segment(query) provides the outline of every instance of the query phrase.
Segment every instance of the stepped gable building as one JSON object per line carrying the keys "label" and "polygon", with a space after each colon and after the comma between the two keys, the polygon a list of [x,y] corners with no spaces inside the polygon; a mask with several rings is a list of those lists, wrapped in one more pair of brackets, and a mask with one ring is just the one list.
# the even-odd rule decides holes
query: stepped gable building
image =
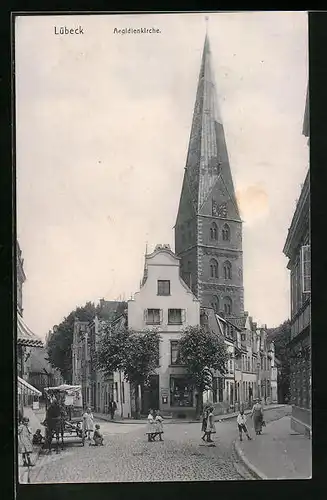
{"label": "stepped gable building", "polygon": [[185,170],[175,230],[175,250],[181,261],[181,276],[201,302],[202,306],[213,307],[216,312],[228,316],[241,317],[244,311],[243,294],[242,225],[236,198],[225,138],[223,123],[220,115],[210,57],[209,37],[206,35],[203,52]]}

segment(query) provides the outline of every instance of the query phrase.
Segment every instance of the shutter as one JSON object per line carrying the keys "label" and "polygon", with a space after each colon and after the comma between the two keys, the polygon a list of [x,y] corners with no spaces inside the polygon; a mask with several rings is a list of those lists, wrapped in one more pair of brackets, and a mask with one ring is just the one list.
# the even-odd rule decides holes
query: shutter
{"label": "shutter", "polygon": [[159,311],[159,319],[161,325],[163,321],[163,311],[161,308]]}
{"label": "shutter", "polygon": [[182,323],[185,323],[186,319],[186,311],[187,310],[183,309],[181,311],[181,319]]}
{"label": "shutter", "polygon": [[144,322],[147,323],[148,319],[148,309],[145,309],[144,312]]}

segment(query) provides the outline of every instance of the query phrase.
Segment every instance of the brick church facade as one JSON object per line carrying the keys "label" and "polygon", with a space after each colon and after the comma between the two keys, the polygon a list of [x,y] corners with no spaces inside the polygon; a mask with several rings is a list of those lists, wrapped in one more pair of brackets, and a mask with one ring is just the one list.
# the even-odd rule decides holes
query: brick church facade
{"label": "brick church facade", "polygon": [[175,228],[175,250],[181,261],[181,275],[201,302],[201,306],[212,307],[216,313],[222,313],[226,316],[237,317],[243,316],[244,311],[243,296],[242,222],[237,203],[229,161],[223,125],[219,110],[213,74],[211,67],[209,39],[206,35],[203,52],[192,125],[181,196]]}

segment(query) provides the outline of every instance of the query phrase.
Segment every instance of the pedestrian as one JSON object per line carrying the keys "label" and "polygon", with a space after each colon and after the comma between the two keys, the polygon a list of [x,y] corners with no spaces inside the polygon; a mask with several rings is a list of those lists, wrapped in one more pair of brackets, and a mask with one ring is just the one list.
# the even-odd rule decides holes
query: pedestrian
{"label": "pedestrian", "polygon": [[24,417],[18,427],[18,436],[19,452],[22,453],[23,462],[23,466],[27,466],[30,467],[35,465],[31,463],[30,455],[33,451],[32,436],[32,432],[29,426],[29,418]]}
{"label": "pedestrian", "polygon": [[263,409],[259,399],[256,399],[256,401],[252,409],[251,414],[254,423],[254,427],[256,434],[256,435],[260,435],[262,431],[263,415]]}
{"label": "pedestrian", "polygon": [[[98,424],[95,425],[95,430],[93,435],[94,445],[95,446],[103,446],[103,436],[100,431],[100,425]],[[91,446],[91,443],[90,444]]]}
{"label": "pedestrian", "polygon": [[204,408],[203,414],[202,417],[202,424],[201,431],[204,433],[202,437],[200,438],[204,441],[206,441],[207,435],[207,422],[209,413],[208,408]]}
{"label": "pedestrian", "polygon": [[148,436],[148,442],[150,442],[154,441],[154,435],[156,434],[155,429],[155,423],[152,409],[150,409],[149,412],[147,419],[148,423],[147,424],[147,428],[146,433]]}
{"label": "pedestrian", "polygon": [[114,420],[115,411],[117,410],[117,405],[115,401],[113,400],[110,404],[110,410],[111,420]]}
{"label": "pedestrian", "polygon": [[161,415],[160,414],[159,410],[156,410],[154,415],[155,417],[155,423],[154,421],[155,427],[155,433],[153,436],[153,440],[155,440],[155,438],[158,434],[159,436],[159,440],[163,442],[162,435],[164,431],[163,430],[163,419]]}
{"label": "pedestrian", "polygon": [[249,436],[249,434],[246,425],[246,417],[244,413],[244,409],[242,408],[239,413],[237,417],[237,421],[239,433],[240,441],[242,441],[242,432],[244,432],[249,440],[253,439]]}
{"label": "pedestrian", "polygon": [[214,408],[212,405],[208,410],[208,414],[206,430],[207,436],[207,442],[213,443],[213,440],[211,439],[211,435],[217,432],[215,428],[213,410],[214,412]]}
{"label": "pedestrian", "polygon": [[83,430],[86,437],[86,435],[88,436],[88,440],[91,440],[91,434],[94,430],[94,420],[93,415],[91,411],[91,408],[88,407],[86,411],[83,415]]}
{"label": "pedestrian", "polygon": [[37,429],[34,435],[33,436],[32,444],[34,445],[38,445],[39,446],[43,444],[44,440],[44,439],[41,433],[41,429]]}

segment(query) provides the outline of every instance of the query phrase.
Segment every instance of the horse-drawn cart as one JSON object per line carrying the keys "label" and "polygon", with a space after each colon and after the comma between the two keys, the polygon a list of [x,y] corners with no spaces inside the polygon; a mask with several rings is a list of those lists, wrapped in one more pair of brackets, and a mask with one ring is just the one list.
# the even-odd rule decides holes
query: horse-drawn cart
{"label": "horse-drawn cart", "polygon": [[85,433],[83,427],[83,406],[81,390],[81,386],[74,386],[65,384],[55,387],[51,387],[44,389],[46,397],[46,415],[45,424],[47,432],[47,443],[51,451],[51,443],[54,436],[56,437],[58,452],[59,446],[59,440],[61,435],[62,449],[64,445],[64,437],[77,439],[81,441],[82,446],[84,446],[85,440]]}

